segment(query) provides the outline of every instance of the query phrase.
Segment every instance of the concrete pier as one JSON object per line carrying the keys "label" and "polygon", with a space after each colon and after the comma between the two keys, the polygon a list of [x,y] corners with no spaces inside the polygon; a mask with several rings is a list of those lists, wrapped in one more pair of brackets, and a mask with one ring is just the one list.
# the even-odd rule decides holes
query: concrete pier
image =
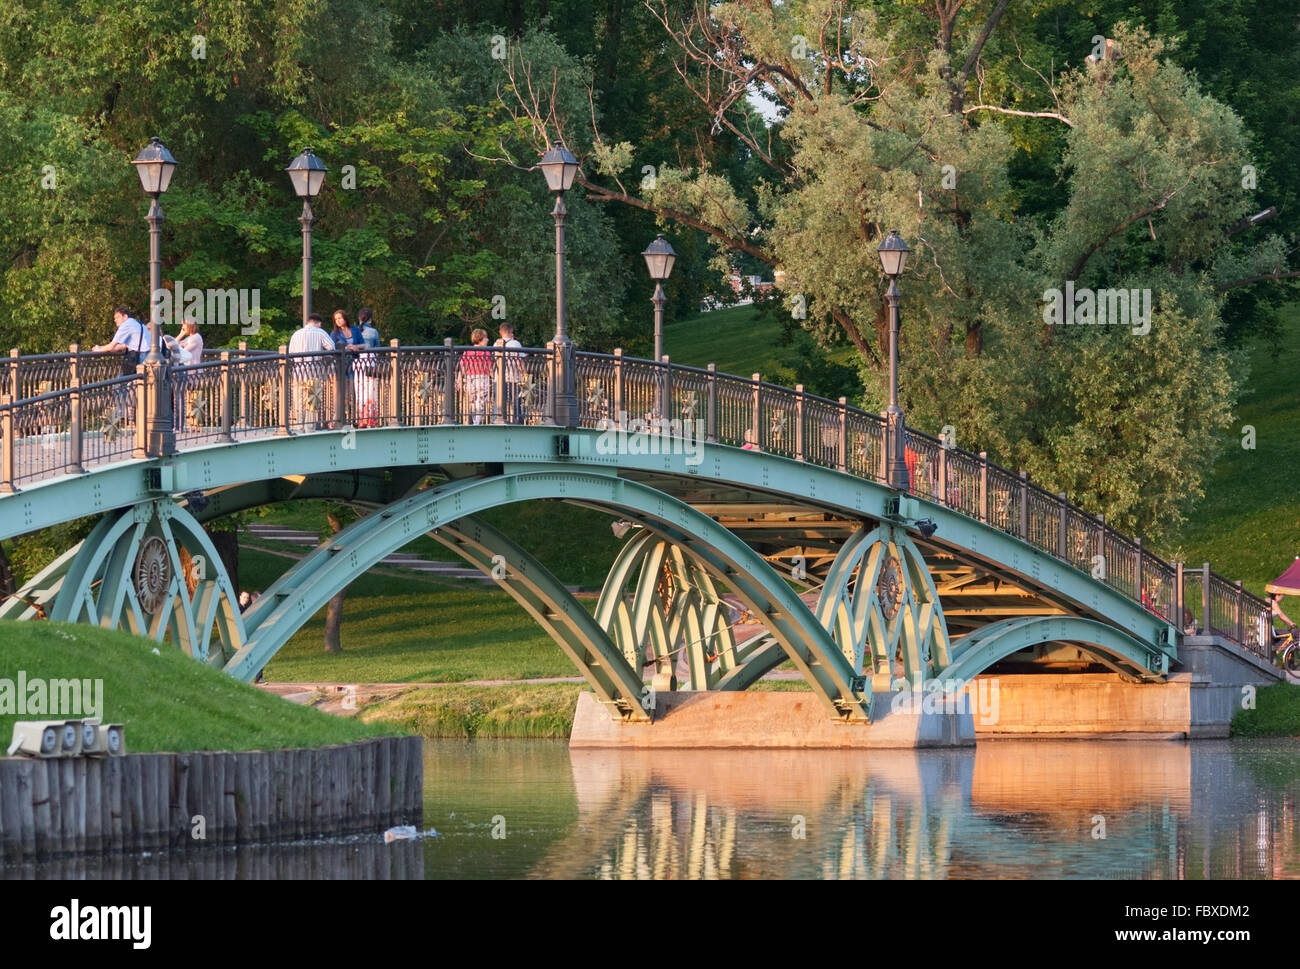
{"label": "concrete pier", "polygon": [[890,694],[875,694],[872,724],[836,722],[811,692],[700,692],[678,691],[658,693],[652,723],[616,723],[593,694],[580,694],[570,740],[570,748],[626,747],[633,748],[758,748],[855,749],[971,746],[976,742],[972,714],[937,711],[920,703],[895,702]]}

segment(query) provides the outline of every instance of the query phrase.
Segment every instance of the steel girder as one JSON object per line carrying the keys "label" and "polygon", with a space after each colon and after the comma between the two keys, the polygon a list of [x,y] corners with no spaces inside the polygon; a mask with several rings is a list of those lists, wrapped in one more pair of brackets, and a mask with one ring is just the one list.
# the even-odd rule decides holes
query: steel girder
{"label": "steel girder", "polygon": [[502,533],[471,515],[429,531],[429,535],[493,578],[527,611],[563,650],[616,719],[649,720],[649,691],[643,687],[639,666],[631,665],[603,630],[571,593],[537,560]]}
{"label": "steel girder", "polygon": [[1110,625],[1081,617],[1067,616],[1042,616],[1003,620],[953,641],[954,662],[943,671],[943,676],[956,684],[968,681],[996,662],[1020,650],[1044,643],[1067,642],[1075,644],[1115,671],[1146,680],[1158,680],[1168,673],[1168,657],[1165,653]]}
{"label": "steel girder", "polygon": [[104,516],[85,540],[59,557],[0,608],[0,618],[32,618],[38,604],[50,619],[124,629],[160,642],[169,637],[184,653],[217,666],[235,653],[244,641],[244,627],[234,591],[219,554],[201,525],[186,509],[163,497]]}
{"label": "steel girder", "polygon": [[901,526],[885,523],[873,529],[858,531],[845,543],[828,572],[816,611],[820,621],[833,635],[858,669],[869,663],[876,690],[887,692],[894,688],[894,657],[901,656],[906,681],[915,688],[942,671],[951,662],[948,635],[939,596],[923,556]]}
{"label": "steel girder", "polygon": [[249,680],[309,617],[358,575],[418,534],[490,508],[523,500],[565,499],[630,516],[671,543],[688,548],[691,554],[727,583],[751,613],[764,622],[834,717],[855,720],[870,719],[870,694],[863,695],[864,684],[807,607],[759,555],[708,517],[657,490],[616,476],[575,469],[551,469],[452,482],[408,497],[355,522],[300,561],[266,591],[245,617],[249,633],[244,646],[226,667],[236,677]]}
{"label": "steel girder", "polygon": [[603,588],[595,613],[596,622],[609,634],[633,669],[642,669],[648,646],[655,664],[655,690],[677,690],[678,653],[685,653],[689,690],[703,690],[724,688],[737,689],[743,678],[731,675],[760,652],[769,655],[763,648],[774,646],[779,662],[785,659],[784,651],[763,633],[738,644],[732,630],[731,607],[722,597],[706,564],[688,549],[669,543],[650,531],[640,531],[620,550]]}
{"label": "steel girder", "polygon": [[[600,431],[488,425],[472,427],[450,425],[438,427],[378,428],[345,433],[325,432],[285,437],[258,437],[191,450],[165,460],[129,461],[40,483],[0,497],[0,540],[85,515],[198,489],[210,492],[251,480],[379,468],[495,467],[511,473],[564,467],[640,476],[660,483],[676,500],[714,504],[721,493],[740,501],[762,502],[768,496],[799,496],[800,505],[858,518],[887,518],[898,495],[877,482],[769,454],[716,445],[702,445],[701,460],[690,465],[683,454],[605,454],[597,446]],[[929,516],[939,528],[927,545],[948,549],[964,563],[1009,576],[1074,611],[1109,623],[1176,660],[1176,629],[1120,592],[1010,534],[923,499],[908,497],[917,512],[908,519]],[[909,520],[894,518],[908,528]]]}

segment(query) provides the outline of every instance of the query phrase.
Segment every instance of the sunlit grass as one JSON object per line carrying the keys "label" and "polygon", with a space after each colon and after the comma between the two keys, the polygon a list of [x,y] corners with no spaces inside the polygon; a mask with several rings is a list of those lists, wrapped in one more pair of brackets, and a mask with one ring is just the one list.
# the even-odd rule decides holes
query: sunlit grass
{"label": "sunlit grass", "polygon": [[[90,626],[37,621],[0,621],[0,676],[15,680],[22,670],[28,679],[103,679],[103,709],[98,713],[105,723],[124,723],[127,752],[272,749],[335,744],[404,731],[390,725],[368,725],[295,705],[194,660],[174,648],[124,633]],[[47,719],[39,714],[21,715],[0,713],[0,737],[7,747],[16,719]]]}

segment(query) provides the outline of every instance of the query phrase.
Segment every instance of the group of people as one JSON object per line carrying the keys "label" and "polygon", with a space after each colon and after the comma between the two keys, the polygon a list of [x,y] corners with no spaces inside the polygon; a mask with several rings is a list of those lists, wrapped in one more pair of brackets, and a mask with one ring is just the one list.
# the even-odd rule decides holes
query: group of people
{"label": "group of people", "polygon": [[[122,376],[134,375],[150,351],[151,339],[149,328],[135,317],[126,306],[116,306],[113,313],[116,330],[108,343],[94,345],[91,352],[122,352]],[[161,334],[160,352],[171,365],[178,366],[201,362],[204,342],[194,319],[185,318],[177,335]],[[191,391],[184,394],[184,407],[177,406],[181,401],[173,399],[173,419],[177,427],[183,429],[187,423],[193,424],[197,421],[192,407],[197,396]],[[117,410],[128,413],[133,409],[134,399],[127,393],[119,403]]]}
{"label": "group of people", "polygon": [[[332,332],[325,333],[321,315],[311,313],[305,325],[293,334],[288,345],[290,355],[331,352],[347,352],[354,356],[347,373],[356,405],[356,427],[377,427],[379,420],[378,378],[380,367],[375,351],[381,344],[369,307],[358,312],[359,325],[352,324],[345,310],[334,310]],[[473,424],[482,424],[491,417],[496,356],[488,347],[488,335],[485,329],[475,328],[471,334],[472,348],[462,352],[456,370],[456,389],[463,417]],[[521,344],[515,337],[513,324],[504,321],[499,327],[495,347],[502,349],[504,392],[502,419],[509,423],[523,424],[527,407],[526,375]],[[295,422],[315,428],[329,425],[328,419],[314,414],[322,399],[316,389],[327,372],[308,358],[295,363],[295,381],[298,386]]]}
{"label": "group of people", "polygon": [[[457,388],[467,405],[465,409],[471,422],[476,425],[484,423],[492,412],[493,380],[496,370],[496,356],[487,350],[488,334],[483,328],[475,328],[470,335],[474,348],[463,353],[457,367]],[[502,349],[502,373],[504,388],[501,417],[506,423],[522,424],[525,416],[526,404],[524,387],[525,377],[521,353],[511,351],[522,350],[522,344],[515,338],[513,325],[504,321],[498,328],[499,335],[493,346]]]}
{"label": "group of people", "polygon": [[[358,324],[353,324],[345,310],[337,309],[332,313],[333,327],[329,333],[324,332],[322,316],[314,313],[309,315],[304,325],[291,336],[288,346],[289,354],[344,352],[352,355],[346,370],[355,403],[357,427],[374,427],[378,425],[379,413],[377,377],[379,364],[375,351],[381,344],[371,307],[362,307],[358,313]],[[295,421],[314,428],[329,425],[328,417],[318,414],[323,397],[315,390],[326,375],[309,361],[300,360],[295,365],[295,377],[298,388],[295,397]]]}
{"label": "group of people", "polygon": [[[92,346],[92,352],[123,352],[122,375],[131,375],[136,372],[136,368],[147,356],[151,344],[149,328],[134,317],[126,306],[117,306],[113,313],[116,329],[109,343]],[[203,340],[194,321],[187,318],[182,323],[177,336],[163,334],[161,351],[171,364],[178,365],[201,362],[203,349]]]}

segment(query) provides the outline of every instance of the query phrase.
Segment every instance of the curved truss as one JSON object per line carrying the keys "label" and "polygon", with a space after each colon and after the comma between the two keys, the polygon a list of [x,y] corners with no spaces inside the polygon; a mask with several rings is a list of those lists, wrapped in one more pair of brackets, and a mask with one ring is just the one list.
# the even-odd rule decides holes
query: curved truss
{"label": "curved truss", "polygon": [[529,613],[570,658],[600,698],[619,717],[630,720],[649,720],[639,666],[631,665],[587,611],[542,564],[499,531],[471,515],[430,531],[429,535],[489,575]]}
{"label": "curved truss", "polygon": [[944,677],[954,682],[965,682],[998,661],[1020,650],[1044,643],[1065,642],[1076,644],[1099,662],[1117,672],[1146,680],[1160,680],[1168,671],[1168,658],[1165,653],[1110,625],[1081,617],[1063,616],[1043,616],[1004,620],[990,625],[953,642],[954,661],[943,672]]}
{"label": "curved truss", "polygon": [[233,588],[220,557],[203,528],[190,512],[166,497],[103,516],[87,538],[54,561],[0,608],[0,618],[32,618],[39,607],[52,619],[122,629],[160,641],[168,638],[191,657],[221,666],[244,644],[245,630]]}
{"label": "curved truss", "polygon": [[[596,622],[609,634],[633,669],[642,669],[648,647],[655,665],[654,687],[658,690],[677,690],[678,653],[686,653],[689,690],[740,689],[743,680],[736,672],[757,655],[771,656],[773,640],[763,633],[737,645],[730,620],[732,608],[721,596],[707,566],[687,550],[664,540],[654,533],[645,530],[628,541],[619,554],[604,585],[595,613]],[[776,662],[784,661],[785,653],[776,645]]]}
{"label": "curved truss", "polygon": [[901,657],[905,679],[915,688],[944,670],[951,658],[948,634],[940,599],[924,557],[902,527],[885,523],[872,530],[855,532],[839,552],[826,577],[816,611],[819,621],[827,628],[858,670],[869,662],[875,688],[887,693],[894,684],[895,657]]}
{"label": "curved truss", "polygon": [[[707,516],[649,486],[609,475],[576,470],[532,471],[450,482],[394,503],[348,526],[327,544],[308,554],[267,590],[247,614],[248,638],[226,669],[246,681],[272,657],[289,637],[337,591],[386,555],[410,541],[412,537],[489,508],[524,500],[561,498],[630,516],[670,543],[686,549],[693,558],[727,583],[752,614],[761,619],[834,717],[864,721],[870,718],[870,695],[862,679],[800,599],[756,552]],[[640,694],[617,697],[626,704],[640,701]]]}

